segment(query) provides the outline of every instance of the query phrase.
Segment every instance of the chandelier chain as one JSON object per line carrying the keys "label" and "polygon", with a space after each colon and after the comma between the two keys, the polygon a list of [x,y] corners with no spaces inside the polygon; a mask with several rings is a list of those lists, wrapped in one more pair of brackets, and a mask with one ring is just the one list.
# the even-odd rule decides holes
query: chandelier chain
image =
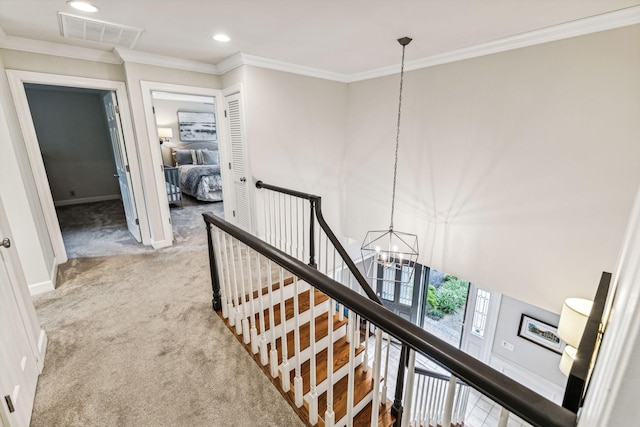
{"label": "chandelier chain", "polygon": [[396,136],[395,155],[395,159],[393,177],[392,204],[391,202],[391,216],[389,229],[393,231],[393,223],[395,204],[396,189],[397,173],[398,161],[399,139],[400,132],[401,114],[402,103],[403,81],[404,69],[405,51],[406,45],[402,44],[402,56],[401,65],[400,80],[399,99],[398,106],[397,123]]}

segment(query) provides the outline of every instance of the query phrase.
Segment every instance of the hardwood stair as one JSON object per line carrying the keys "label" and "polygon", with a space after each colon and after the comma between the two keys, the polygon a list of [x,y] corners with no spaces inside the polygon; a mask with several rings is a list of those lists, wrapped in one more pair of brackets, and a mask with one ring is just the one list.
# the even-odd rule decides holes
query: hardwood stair
{"label": "hardwood stair", "polygon": [[[289,279],[284,282],[284,287],[281,291],[279,282],[272,286],[273,308],[273,326],[271,322],[269,312],[269,287],[265,287],[249,296],[241,297],[246,315],[253,317],[259,334],[261,330],[260,314],[261,298],[268,351],[271,351],[272,333],[276,343],[278,370],[278,375],[273,378],[269,363],[262,365],[260,358],[260,352],[254,353],[256,346],[245,342],[245,338],[236,332],[236,328],[229,323],[228,319],[223,319],[228,328],[244,346],[248,352],[304,422],[311,427],[309,410],[311,399],[310,394],[311,360],[311,320],[315,326],[316,378],[316,389],[318,405],[318,426],[325,427],[324,416],[327,408],[329,325],[333,328],[333,408],[335,415],[335,426],[346,425],[348,385],[349,378],[354,380],[353,426],[369,426],[372,408],[373,383],[371,367],[365,367],[364,346],[360,344],[355,350],[347,338],[347,317],[341,320],[329,304],[329,297],[316,290],[312,290],[305,284],[298,287],[299,354],[295,354],[296,346],[294,329],[296,324],[293,293],[294,289],[293,280]],[[388,427],[393,425],[395,418],[390,414],[391,402],[384,398],[379,410],[379,427]],[[300,374],[302,381],[303,404],[298,408],[295,403],[294,382],[298,357],[300,361]],[[288,367],[283,366],[283,346],[282,309],[284,309],[286,334],[285,340]],[[350,374],[349,364],[350,350],[354,353],[354,371]],[[287,381],[290,386],[288,391],[283,390],[283,375],[288,371]],[[314,292],[314,311],[315,319],[311,319],[311,292]],[[365,332],[361,330],[357,342],[363,342]],[[286,293],[284,305],[280,303],[281,292]]]}

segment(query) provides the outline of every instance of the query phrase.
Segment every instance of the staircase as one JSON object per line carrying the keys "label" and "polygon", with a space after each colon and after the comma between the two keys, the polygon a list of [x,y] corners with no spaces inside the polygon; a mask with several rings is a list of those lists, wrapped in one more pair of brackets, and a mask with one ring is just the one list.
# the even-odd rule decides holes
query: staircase
{"label": "staircase", "polygon": [[[240,297],[240,310],[236,307],[225,316],[222,309],[219,314],[229,329],[245,347],[247,351],[307,425],[332,426],[370,426],[374,384],[371,367],[365,358],[368,353],[365,329],[358,327],[355,315],[340,315],[330,298],[302,281],[290,277],[246,293],[244,299]],[[394,424],[396,418],[391,415],[391,402],[385,398],[383,404],[379,406],[378,426],[387,427]],[[248,257],[243,247],[241,257]],[[329,373],[328,365],[334,367]]]}
{"label": "staircase", "polygon": [[[556,427],[575,426],[576,414],[555,404],[385,309],[322,217],[319,197],[258,183],[258,188],[267,188],[277,193],[263,200],[265,215],[264,236],[262,240],[211,214],[203,214],[206,223],[214,307],[227,326],[308,426],[385,426],[408,427],[463,426],[470,384],[496,402],[535,426]],[[452,371],[443,375],[424,371],[416,366],[416,356],[427,357]],[[391,359],[392,336],[401,346],[400,358]],[[305,225],[304,205],[307,201],[311,206],[310,222]],[[314,229],[314,214],[320,228]]]}

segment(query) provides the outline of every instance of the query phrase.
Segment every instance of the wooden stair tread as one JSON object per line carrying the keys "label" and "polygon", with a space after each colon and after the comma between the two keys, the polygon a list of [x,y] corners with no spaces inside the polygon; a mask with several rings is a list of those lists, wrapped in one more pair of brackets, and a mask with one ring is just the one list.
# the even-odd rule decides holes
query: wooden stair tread
{"label": "wooden stair tread", "polygon": [[[381,403],[379,410],[378,427],[388,427],[392,426],[395,422],[396,418],[391,414],[391,410],[392,402],[387,399],[383,406]],[[365,407],[354,419],[353,423],[353,427],[370,427],[371,423],[371,414],[372,404],[370,401]]]}
{"label": "wooden stair tread", "polygon": [[[365,372],[361,364],[355,369],[354,376],[354,406],[363,399],[373,390],[373,379],[371,375],[371,368]],[[347,412],[347,408],[348,376],[345,376],[336,383],[333,387],[334,392],[333,401],[333,410],[335,414],[335,420],[336,422],[343,418]],[[324,416],[327,408],[327,393],[325,392],[318,397],[318,413]]]}
{"label": "wooden stair tread", "polygon": [[[298,301],[298,314],[303,313],[310,309],[310,291],[308,290],[299,294]],[[291,297],[285,301],[285,317],[287,321],[294,317],[294,299]],[[275,326],[280,325],[282,319],[280,309],[281,305],[279,302],[274,304],[273,310],[274,312],[274,322]],[[329,299],[325,294],[315,289],[314,304],[316,307]],[[269,313],[269,308],[266,308],[263,313],[264,318],[265,328],[267,330],[271,329]],[[258,329],[260,329],[260,317],[259,313],[255,313],[255,321]],[[277,296],[279,300],[279,295],[277,295]]]}
{"label": "wooden stair tread", "polygon": [[[269,288],[270,287],[266,286],[258,290],[253,291],[253,296],[252,294],[253,299],[257,299],[260,294],[264,295],[268,295]],[[284,286],[292,285],[294,281],[293,277],[289,277],[283,280]],[[274,282],[272,285],[272,291],[274,291],[279,290],[280,286],[280,282],[278,281],[279,282]],[[249,302],[249,294],[248,294],[246,295],[245,296],[245,301]]]}
{"label": "wooden stair tread", "polygon": [[[347,364],[349,360],[349,353],[350,345],[346,342],[346,335],[334,343],[334,348],[333,371],[334,373]],[[318,385],[327,379],[328,373],[327,367],[328,361],[328,350],[326,348],[316,355],[316,381]],[[307,394],[310,390],[310,360],[306,360],[301,366],[301,376],[303,379],[303,394]],[[355,354],[358,355],[364,351],[364,347],[362,345],[356,349]],[[293,385],[293,380],[295,376],[295,369],[291,374],[291,382]]]}
{"label": "wooden stair tread", "polygon": [[[328,336],[328,320],[329,314],[325,312],[315,317],[315,341],[317,342]],[[300,351],[303,351],[310,347],[310,321],[300,325],[299,333],[300,337]],[[294,355],[295,343],[295,334],[293,329],[288,331],[287,332],[287,355]],[[333,314],[333,327],[334,331],[345,325],[347,321],[346,318],[342,321],[338,320],[338,314]],[[279,363],[283,363],[282,354],[281,338],[276,339],[276,346],[278,353],[278,359]]]}

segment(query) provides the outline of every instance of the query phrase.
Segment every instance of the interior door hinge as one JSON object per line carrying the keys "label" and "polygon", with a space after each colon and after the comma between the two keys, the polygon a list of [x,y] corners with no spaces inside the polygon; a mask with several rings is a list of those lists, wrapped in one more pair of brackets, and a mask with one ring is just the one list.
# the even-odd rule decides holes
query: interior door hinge
{"label": "interior door hinge", "polygon": [[233,209],[232,213],[235,218],[236,215],[236,211],[234,210]]}
{"label": "interior door hinge", "polygon": [[125,168],[126,172],[130,172],[130,170],[129,165],[125,165]]}
{"label": "interior door hinge", "polygon": [[232,165],[230,161],[228,164],[229,166],[230,171],[232,169]]}
{"label": "interior door hinge", "polygon": [[139,225],[139,220],[137,217],[135,220],[136,225]]}
{"label": "interior door hinge", "polygon": [[114,106],[116,114],[120,114],[120,110],[119,105],[116,105]]}
{"label": "interior door hinge", "polygon": [[153,107],[152,105],[152,110],[153,114],[156,114],[155,109],[154,105]]}
{"label": "interior door hinge", "polygon": [[227,117],[227,110],[224,110],[224,115],[226,119]]}
{"label": "interior door hinge", "polygon": [[169,220],[170,225],[172,222],[170,217]]}
{"label": "interior door hinge", "polygon": [[10,413],[11,413],[15,412],[15,408],[14,406],[10,395],[5,395],[5,398],[4,396],[9,412]]}

